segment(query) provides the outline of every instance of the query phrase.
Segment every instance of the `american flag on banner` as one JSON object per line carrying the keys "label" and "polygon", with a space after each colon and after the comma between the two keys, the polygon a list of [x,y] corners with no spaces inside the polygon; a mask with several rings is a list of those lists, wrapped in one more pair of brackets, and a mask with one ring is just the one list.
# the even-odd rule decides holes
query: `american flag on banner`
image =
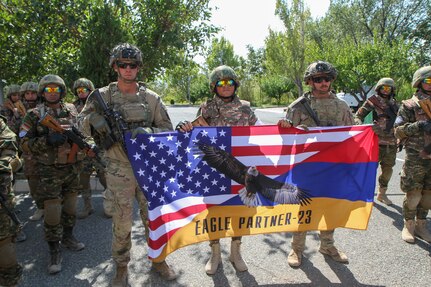
{"label": "american flag on banner", "polygon": [[[198,242],[224,237],[276,232],[304,230],[324,230],[342,227],[366,229],[372,206],[378,158],[378,145],[377,138],[370,126],[312,128],[308,131],[294,128],[284,129],[274,126],[251,126],[247,127],[196,127],[191,132],[183,133],[174,131],[156,134],[141,134],[135,139],[130,139],[130,133],[126,135],[127,151],[137,180],[148,201],[150,231],[148,245],[148,256],[155,261],[162,261],[168,254],[181,247]],[[237,193],[243,186],[232,180],[203,160],[203,153],[198,147],[203,144],[212,146],[231,154],[246,166],[255,166],[259,172],[271,178],[284,183],[290,183],[307,190],[312,199],[312,203],[306,206],[278,204],[258,194],[260,206],[250,207],[244,205]]]}

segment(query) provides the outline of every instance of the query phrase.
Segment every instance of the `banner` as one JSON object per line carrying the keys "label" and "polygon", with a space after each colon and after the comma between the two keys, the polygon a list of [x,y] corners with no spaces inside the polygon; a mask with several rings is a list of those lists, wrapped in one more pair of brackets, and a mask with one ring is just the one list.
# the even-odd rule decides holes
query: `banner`
{"label": "banner", "polygon": [[[372,208],[378,162],[378,138],[368,125],[340,127],[312,128],[308,131],[294,128],[286,129],[272,125],[266,126],[231,127],[195,127],[191,132],[183,133],[174,131],[156,134],[140,134],[134,139],[130,139],[130,133],[126,135],[127,151],[137,180],[148,201],[150,232],[148,246],[149,257],[158,263],[176,249],[198,242],[227,237],[291,231],[320,230],[329,230],[339,227],[366,230]],[[248,206],[243,203],[254,197],[254,206]],[[280,194],[288,195],[280,201]],[[278,202],[286,202],[292,204],[282,204]]]}

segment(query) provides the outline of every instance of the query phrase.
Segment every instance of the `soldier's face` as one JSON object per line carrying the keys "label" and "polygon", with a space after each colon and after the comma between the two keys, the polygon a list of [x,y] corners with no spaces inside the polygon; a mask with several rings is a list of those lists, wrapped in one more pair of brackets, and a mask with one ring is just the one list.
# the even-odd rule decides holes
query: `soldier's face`
{"label": "soldier's face", "polygon": [[131,82],[136,81],[137,75],[139,71],[139,67],[135,62],[131,61],[120,61],[122,62],[117,62],[114,67],[114,68],[118,75],[119,80],[123,80],[127,82]]}
{"label": "soldier's face", "polygon": [[48,84],[45,88],[43,94],[43,95],[45,99],[48,103],[57,103],[60,101],[61,95],[61,87],[55,84]]}
{"label": "soldier's face", "polygon": [[216,84],[216,91],[218,95],[222,98],[230,99],[230,97],[234,94],[235,90],[235,83],[233,80],[229,79],[225,79],[225,80],[218,81]]}
{"label": "soldier's face", "polygon": [[17,102],[21,98],[19,93],[14,93],[10,95],[10,98],[13,103]]}
{"label": "soldier's face", "polygon": [[431,92],[431,84],[428,84],[424,82],[422,82],[421,85],[422,85],[422,89],[428,92]]}
{"label": "soldier's face", "polygon": [[333,80],[332,78],[325,76],[316,76],[307,81],[310,86],[311,86],[313,95],[317,97],[324,97],[329,96],[330,87]]}
{"label": "soldier's face", "polygon": [[88,96],[90,92],[90,90],[88,88],[84,87],[80,87],[76,89],[77,94],[80,99],[86,99]]}
{"label": "soldier's face", "polygon": [[26,101],[31,102],[36,101],[37,99],[37,93],[34,91],[27,91],[24,93],[24,97]]}

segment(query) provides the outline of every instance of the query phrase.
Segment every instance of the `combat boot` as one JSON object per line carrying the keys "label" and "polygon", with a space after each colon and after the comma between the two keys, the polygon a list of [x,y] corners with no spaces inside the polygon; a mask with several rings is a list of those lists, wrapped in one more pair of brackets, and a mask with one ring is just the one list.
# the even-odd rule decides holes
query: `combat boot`
{"label": "combat boot", "polygon": [[377,195],[377,200],[387,205],[391,205],[393,204],[391,200],[387,197],[386,193],[387,191],[387,187],[379,187],[379,189]]}
{"label": "combat boot", "polygon": [[233,264],[237,271],[243,272],[248,270],[248,268],[246,264],[241,255],[240,249],[241,241],[242,240],[236,239],[238,240],[232,240],[231,243],[231,253],[229,257],[229,259]]}
{"label": "combat boot", "polygon": [[219,264],[220,264],[221,260],[221,255],[220,244],[217,240],[216,242],[210,242],[211,252],[211,256],[205,266],[205,270],[208,275],[212,275],[215,274]]}
{"label": "combat boot", "polygon": [[73,251],[79,251],[85,248],[85,245],[81,242],[80,242],[74,237],[73,232],[73,227],[64,227],[63,239],[62,239],[61,243],[64,247],[69,249]]}
{"label": "combat boot", "polygon": [[160,274],[161,277],[168,281],[173,280],[177,278],[177,275],[173,270],[166,262],[167,261],[163,261],[159,263],[154,262],[152,263],[152,267],[156,272]]}
{"label": "combat boot", "polygon": [[48,242],[50,254],[50,262],[48,266],[48,273],[51,274],[55,274],[61,271],[62,267],[61,266],[62,259],[60,247],[60,243],[57,241],[50,241]]}
{"label": "combat boot", "polygon": [[41,219],[44,215],[44,209],[37,209],[33,215],[28,218],[32,221],[37,221]]}
{"label": "combat boot", "polygon": [[418,219],[417,218],[415,227],[414,232],[417,236],[430,243],[431,243],[431,235],[428,229],[427,228],[427,223],[426,219]]}
{"label": "combat boot", "polygon": [[302,263],[302,252],[299,250],[292,249],[289,254],[288,257],[288,262],[289,266],[294,267],[299,267]]}
{"label": "combat boot", "polygon": [[404,222],[404,226],[402,232],[402,239],[406,242],[410,243],[414,243],[415,241],[414,232],[415,234],[415,220],[405,220]]}
{"label": "combat boot", "polygon": [[130,286],[128,282],[128,269],[127,265],[125,266],[120,266],[116,265],[116,270],[115,277],[112,279],[110,287],[128,287]]}
{"label": "combat boot", "polygon": [[83,197],[84,202],[84,206],[82,211],[76,215],[78,219],[83,219],[87,217],[91,214],[94,213],[94,210],[92,206],[91,197]]}
{"label": "combat boot", "polygon": [[347,255],[339,250],[334,246],[328,247],[323,247],[321,246],[319,250],[320,253],[330,256],[333,260],[342,263],[348,263],[348,259]]}

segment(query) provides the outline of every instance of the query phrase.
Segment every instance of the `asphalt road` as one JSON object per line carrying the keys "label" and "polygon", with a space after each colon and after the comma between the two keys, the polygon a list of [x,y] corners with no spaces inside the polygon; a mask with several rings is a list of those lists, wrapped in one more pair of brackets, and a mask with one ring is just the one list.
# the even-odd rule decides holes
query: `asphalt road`
{"label": "asphalt road", "polygon": [[[400,152],[389,189],[389,197],[395,204],[389,207],[375,202],[367,231],[363,231],[338,228],[335,234],[336,245],[348,255],[350,263],[346,265],[334,262],[318,252],[319,242],[317,232],[309,232],[302,267],[294,269],[287,264],[287,256],[290,249],[291,233],[281,233],[244,237],[242,246],[243,256],[248,264],[249,271],[241,273],[237,273],[228,259],[230,239],[221,239],[223,263],[214,276],[205,275],[204,266],[211,252],[207,242],[197,244],[180,249],[169,255],[167,261],[180,275],[178,279],[172,282],[167,282],[150,270],[151,263],[147,258],[147,249],[144,237],[144,230],[136,208],[132,237],[133,244],[131,261],[129,265],[130,283],[134,286],[269,286],[273,287],[286,286],[431,286],[431,249],[430,244],[418,239],[415,244],[408,244],[401,240],[401,231],[403,224],[401,212],[403,195],[399,188],[399,175],[403,162],[404,154]],[[34,222],[29,221],[24,228],[28,238],[25,242],[17,243],[18,257],[24,268],[23,279],[19,286],[77,286],[109,286],[109,282],[114,273],[110,252],[111,242],[111,220],[103,217],[101,192],[95,190],[93,200],[96,212],[86,219],[77,221],[75,236],[86,244],[86,248],[78,253],[63,249],[63,269],[58,275],[47,275],[47,266],[49,257],[47,244],[44,240],[43,225],[42,221]],[[18,207],[21,211],[19,217],[25,221],[33,213],[34,207],[28,193],[23,192],[18,194]],[[182,119],[193,119],[197,109],[188,107],[177,107],[168,109],[175,126]],[[281,109],[272,109],[265,111],[256,110],[260,119],[266,123],[275,123],[283,114]],[[428,228],[431,229],[431,223],[428,217]]]}

